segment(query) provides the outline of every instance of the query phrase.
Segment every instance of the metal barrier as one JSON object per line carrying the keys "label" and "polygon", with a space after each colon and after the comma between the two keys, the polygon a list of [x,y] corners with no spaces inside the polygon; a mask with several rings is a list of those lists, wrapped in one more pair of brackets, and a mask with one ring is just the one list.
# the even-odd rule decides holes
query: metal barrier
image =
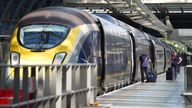
{"label": "metal barrier", "polygon": [[[1,88],[6,88],[7,84],[11,82],[13,83],[13,97],[12,104],[8,105],[0,105],[0,107],[7,108],[18,108],[22,107],[26,108],[30,107],[31,108],[39,108],[43,107],[48,108],[78,108],[81,106],[86,106],[95,102],[96,94],[96,89],[97,83],[96,79],[97,75],[97,68],[96,64],[70,64],[66,65],[20,65],[16,66],[4,65],[0,65],[1,68],[4,68],[1,70],[9,70],[10,75],[5,75],[6,72],[2,72],[1,83],[4,82],[10,82],[5,85],[4,86],[5,83],[1,84]],[[10,78],[8,79],[5,77],[3,76],[6,76]]]}
{"label": "metal barrier", "polygon": [[184,67],[184,84],[185,92],[181,94],[184,98],[186,104],[192,104],[192,65],[188,65]]}

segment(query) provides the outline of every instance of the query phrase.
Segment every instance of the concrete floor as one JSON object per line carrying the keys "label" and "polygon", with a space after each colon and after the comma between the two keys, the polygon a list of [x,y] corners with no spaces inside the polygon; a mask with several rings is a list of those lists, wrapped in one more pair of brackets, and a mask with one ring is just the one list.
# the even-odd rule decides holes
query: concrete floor
{"label": "concrete floor", "polygon": [[103,105],[107,105],[112,107],[109,108],[192,108],[192,106],[187,105],[186,106],[183,98],[180,94],[184,92],[184,75],[183,68],[181,68],[181,72],[182,73],[178,74],[177,80],[173,81],[170,81],[166,80],[166,76],[165,74],[159,75],[156,83],[140,83],[140,82],[127,87],[125,87],[116,91],[111,92],[101,96],[97,97],[97,101],[98,101]]}

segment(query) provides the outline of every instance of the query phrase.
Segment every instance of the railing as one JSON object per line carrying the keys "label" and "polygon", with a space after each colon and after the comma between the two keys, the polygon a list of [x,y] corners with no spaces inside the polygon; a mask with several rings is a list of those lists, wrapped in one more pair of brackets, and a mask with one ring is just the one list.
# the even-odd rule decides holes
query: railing
{"label": "railing", "polygon": [[185,104],[192,105],[192,65],[188,65],[184,67],[184,73],[185,71],[184,76],[184,85],[185,91],[186,92],[182,93],[183,98],[184,97]]}
{"label": "railing", "polygon": [[39,107],[50,108],[78,108],[81,106],[86,106],[95,102],[96,92],[97,80],[96,82],[97,72],[97,68],[96,64],[70,64],[66,65],[20,65],[16,66],[6,65],[0,65],[1,71],[1,88],[13,88],[13,98],[12,103],[4,105],[0,105],[0,107],[7,108],[18,108],[22,107],[27,108],[35,108]]}

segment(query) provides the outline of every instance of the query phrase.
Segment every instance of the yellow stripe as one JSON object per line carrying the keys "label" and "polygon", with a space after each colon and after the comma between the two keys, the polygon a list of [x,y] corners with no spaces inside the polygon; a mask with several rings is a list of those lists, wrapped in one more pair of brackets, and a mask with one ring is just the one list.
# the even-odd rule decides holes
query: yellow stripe
{"label": "yellow stripe", "polygon": [[[63,49],[61,48],[66,48],[65,51],[67,54],[66,58],[67,58],[72,50],[78,37],[78,35],[80,32],[80,26],[74,28],[72,28],[69,33],[67,37],[64,41],[60,46],[59,50],[62,51]],[[66,60],[65,58],[64,62],[65,64]]]}

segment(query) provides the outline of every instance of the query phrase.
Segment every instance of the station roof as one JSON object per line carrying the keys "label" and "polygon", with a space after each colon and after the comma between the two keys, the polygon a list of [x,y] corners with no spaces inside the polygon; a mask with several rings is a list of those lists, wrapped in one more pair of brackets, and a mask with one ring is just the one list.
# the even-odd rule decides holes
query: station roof
{"label": "station roof", "polygon": [[[165,37],[169,36],[175,32],[176,30],[174,29],[191,29],[192,27],[192,0],[85,0],[69,0],[71,1],[65,0],[64,6],[70,6],[79,8],[96,13],[99,12],[113,13],[113,16],[121,20],[130,24],[130,23],[137,26],[137,24],[139,24],[139,28],[141,28],[145,31],[149,31],[153,35],[157,37]],[[190,37],[178,37],[174,36],[174,38],[168,38],[181,41],[185,43],[189,43],[188,39],[189,40],[192,40],[192,38]],[[162,35],[158,35],[159,32]],[[140,26],[144,26],[145,27],[140,27]]]}
{"label": "station roof", "polygon": [[166,25],[162,22],[153,14],[151,14],[150,10],[139,0],[88,0],[84,1],[78,0],[72,0],[68,1],[66,0],[64,6],[68,6],[77,7],[79,8],[96,12],[101,12],[102,9],[104,9],[104,11],[110,13],[111,10],[114,14],[115,12],[117,13],[127,17],[132,20],[132,21],[145,27],[148,28],[158,31],[161,35],[166,37],[168,31],[168,33],[173,31],[173,30],[172,26],[168,26]]}

